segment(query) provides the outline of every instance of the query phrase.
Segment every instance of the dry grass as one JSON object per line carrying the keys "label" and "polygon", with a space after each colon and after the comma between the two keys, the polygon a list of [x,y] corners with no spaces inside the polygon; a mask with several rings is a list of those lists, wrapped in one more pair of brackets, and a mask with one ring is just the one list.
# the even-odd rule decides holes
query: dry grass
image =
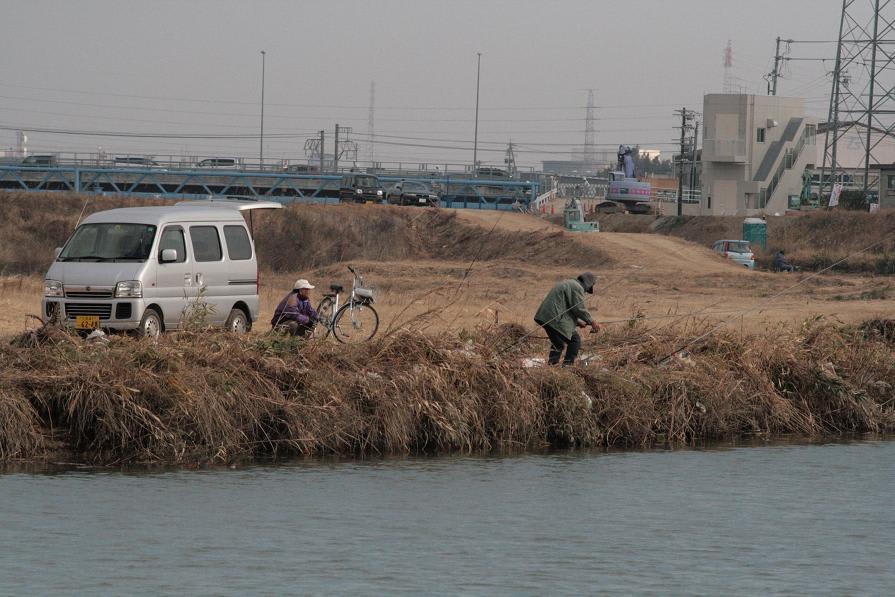
{"label": "dry grass", "polygon": [[580,446],[645,446],[665,442],[676,444],[756,433],[813,435],[862,432],[883,433],[895,430],[895,349],[889,320],[846,327],[819,320],[763,337],[723,332],[689,347],[684,354],[666,358],[705,329],[697,322],[654,331],[636,324],[607,333],[588,346],[589,364],[571,369],[522,367],[522,357],[546,350],[542,342],[525,338],[519,326],[502,326],[455,334],[425,335],[399,331],[349,349],[326,342],[307,343],[276,336],[260,336],[249,342],[230,335],[184,334],[166,337],[157,344],[119,336],[102,346],[50,329],[22,334],[0,351],[0,453],[3,458],[43,458],[61,447],[81,459],[98,462],[224,462],[246,458],[333,454],[354,455],[461,452]]}
{"label": "dry grass", "polygon": [[[835,269],[842,272],[871,272],[885,274],[895,273],[895,214],[890,211],[875,214],[837,210],[832,210],[777,217],[768,217],[768,250],[756,251],[760,266],[769,267],[777,251],[783,248],[792,262],[806,270],[812,270],[824,268],[873,244],[873,248],[865,253],[854,255]],[[669,216],[658,218],[651,216],[602,214],[595,217],[600,223],[602,230],[612,232],[658,233],[679,237],[709,247],[715,240],[727,238],[733,239],[742,238],[742,217],[686,216]]]}
{"label": "dry grass", "polygon": [[560,230],[512,232],[493,226],[489,229],[464,222],[453,211],[428,210],[372,205],[309,206],[305,205],[291,205],[282,211],[257,215],[255,222],[255,234],[260,264],[263,269],[278,272],[314,269],[337,263],[352,261],[388,262],[414,259],[477,262],[508,258],[529,263],[552,264],[562,259],[568,266],[611,262],[598,248],[578,246],[573,236]]}

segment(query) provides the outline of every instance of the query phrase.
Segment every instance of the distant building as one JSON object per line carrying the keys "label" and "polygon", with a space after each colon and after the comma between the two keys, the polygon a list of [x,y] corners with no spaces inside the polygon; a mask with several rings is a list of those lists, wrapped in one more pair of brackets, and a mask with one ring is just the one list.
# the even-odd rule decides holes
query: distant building
{"label": "distant building", "polygon": [[702,198],[697,212],[691,205],[688,212],[715,215],[750,215],[764,213],[782,213],[790,206],[797,207],[803,186],[802,176],[806,168],[814,168],[817,157],[817,123],[806,115],[802,98],[740,94],[709,94],[704,97],[704,136],[702,152]]}
{"label": "distant building", "polygon": [[886,209],[895,208],[895,163],[891,164],[871,165],[871,170],[878,174],[878,187],[868,189],[872,192],[876,190],[880,209]]}

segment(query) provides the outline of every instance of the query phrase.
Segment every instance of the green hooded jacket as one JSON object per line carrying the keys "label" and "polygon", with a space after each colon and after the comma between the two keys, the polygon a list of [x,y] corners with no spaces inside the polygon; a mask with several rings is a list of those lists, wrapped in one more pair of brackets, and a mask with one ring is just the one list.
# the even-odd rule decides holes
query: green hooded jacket
{"label": "green hooded jacket", "polygon": [[561,334],[567,339],[571,339],[576,330],[576,320],[582,320],[589,324],[594,320],[585,305],[584,288],[577,279],[569,279],[557,283],[549,292],[538,309],[534,318],[535,322],[542,326],[549,326]]}

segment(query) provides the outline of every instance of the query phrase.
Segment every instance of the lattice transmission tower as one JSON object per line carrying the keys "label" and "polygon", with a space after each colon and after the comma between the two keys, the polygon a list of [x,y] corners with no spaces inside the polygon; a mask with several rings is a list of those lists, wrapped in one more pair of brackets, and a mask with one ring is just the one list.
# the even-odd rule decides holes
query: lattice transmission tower
{"label": "lattice transmission tower", "polygon": [[584,142],[583,161],[592,166],[596,163],[595,122],[594,109],[595,111],[594,98],[594,93],[593,89],[589,89],[586,113],[585,136]]}
{"label": "lattice transmission tower", "polygon": [[[829,102],[829,110],[821,175],[820,197],[828,194],[834,181],[846,179],[842,175],[847,166],[863,171],[863,191],[867,190],[869,183],[869,169],[872,164],[879,163],[880,143],[895,140],[895,0],[843,0],[837,49]],[[859,163],[842,164],[842,154],[847,142],[860,151]]]}
{"label": "lattice transmission tower", "polygon": [[728,40],[727,45],[724,51],[724,72],[723,85],[722,89],[724,94],[731,94],[736,93],[732,70],[733,64],[733,53],[731,40]]}

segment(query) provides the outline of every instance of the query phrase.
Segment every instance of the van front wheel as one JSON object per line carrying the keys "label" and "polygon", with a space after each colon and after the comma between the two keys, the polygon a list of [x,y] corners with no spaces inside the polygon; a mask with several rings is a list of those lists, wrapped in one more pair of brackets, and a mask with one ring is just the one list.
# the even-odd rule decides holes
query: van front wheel
{"label": "van front wheel", "polygon": [[162,330],[162,324],[160,315],[153,309],[146,309],[139,325],[138,334],[141,337],[158,338]]}
{"label": "van front wheel", "polygon": [[225,330],[232,332],[242,334],[248,332],[248,321],[244,312],[240,309],[234,307],[231,311],[225,324]]}

